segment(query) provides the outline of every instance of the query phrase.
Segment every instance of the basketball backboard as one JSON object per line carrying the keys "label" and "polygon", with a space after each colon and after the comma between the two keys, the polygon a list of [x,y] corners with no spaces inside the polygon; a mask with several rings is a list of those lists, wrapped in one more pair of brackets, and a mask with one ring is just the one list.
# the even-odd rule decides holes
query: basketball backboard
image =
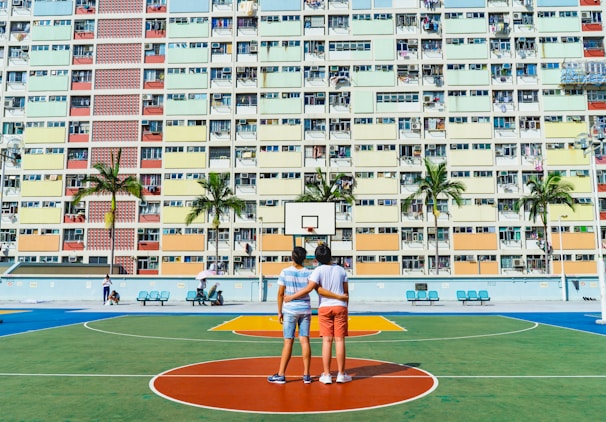
{"label": "basketball backboard", "polygon": [[284,205],[284,211],[285,215],[284,222],[284,235],[304,236],[325,235],[335,235],[336,231],[336,204],[333,202],[286,202]]}

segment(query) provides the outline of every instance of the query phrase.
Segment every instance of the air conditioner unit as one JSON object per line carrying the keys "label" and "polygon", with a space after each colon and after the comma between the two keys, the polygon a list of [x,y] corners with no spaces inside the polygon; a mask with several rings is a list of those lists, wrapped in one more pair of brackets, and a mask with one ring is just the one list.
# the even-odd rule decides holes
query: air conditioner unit
{"label": "air conditioner unit", "polygon": [[212,96],[213,99],[222,99],[222,94],[218,93],[213,93]]}
{"label": "air conditioner unit", "polygon": [[137,231],[138,234],[145,234],[145,229],[143,228],[139,228]]}
{"label": "air conditioner unit", "polygon": [[436,145],[434,144],[429,144],[428,146],[427,144],[427,149],[430,150],[434,150],[436,149]]}
{"label": "air conditioner unit", "polygon": [[425,95],[424,98],[424,103],[432,103],[434,97],[429,95]]}
{"label": "air conditioner unit", "polygon": [[513,259],[513,267],[516,268],[522,268],[524,267],[524,263],[522,259]]}
{"label": "air conditioner unit", "polygon": [[411,129],[416,130],[420,129],[420,123],[416,122],[411,124]]}
{"label": "air conditioner unit", "polygon": [[241,119],[239,120],[238,121],[238,125],[245,125],[247,124],[247,120],[245,119]]}
{"label": "air conditioner unit", "polygon": [[274,200],[267,200],[265,204],[267,205],[265,206],[274,206],[275,202]]}
{"label": "air conditioner unit", "polygon": [[250,47],[249,51],[252,52],[256,52],[258,51],[258,47],[257,44],[251,44]]}
{"label": "air conditioner unit", "polygon": [[242,257],[238,256],[235,256],[237,257],[233,257],[235,258],[233,259],[235,263],[239,263],[242,262]]}
{"label": "air conditioner unit", "polygon": [[232,71],[231,67],[224,67],[222,70],[223,73],[231,73]]}
{"label": "air conditioner unit", "polygon": [[141,207],[146,207],[148,205],[146,201],[142,201],[140,204]]}
{"label": "air conditioner unit", "polygon": [[517,12],[518,13],[513,13],[513,19],[516,20],[521,19],[521,13]]}
{"label": "air conditioner unit", "polygon": [[77,257],[75,256],[70,256],[69,255],[68,260],[70,263],[74,263],[77,262]]}
{"label": "air conditioner unit", "polygon": [[319,69],[319,67],[317,66],[311,66],[310,69],[312,71],[318,71]]}
{"label": "air conditioner unit", "polygon": [[75,229],[74,232],[77,235],[82,235],[84,233],[83,229]]}
{"label": "air conditioner unit", "polygon": [[13,6],[21,6],[22,4],[22,0],[13,0]]}
{"label": "air conditioner unit", "polygon": [[158,262],[158,257],[156,256],[151,256],[150,258],[150,262]]}
{"label": "air conditioner unit", "polygon": [[144,126],[145,126],[149,125],[149,121],[148,120],[144,120],[140,123]]}
{"label": "air conditioner unit", "polygon": [[15,128],[19,129],[23,128],[24,124],[21,122],[15,122],[14,125]]}
{"label": "air conditioner unit", "polygon": [[149,43],[147,43],[144,45],[144,49],[147,50],[152,50],[153,48],[153,44]]}
{"label": "air conditioner unit", "polygon": [[220,43],[212,43],[211,46],[211,48],[220,48]]}
{"label": "air conditioner unit", "polygon": [[13,100],[9,100],[5,99],[4,102],[4,107],[12,107],[13,105]]}
{"label": "air conditioner unit", "polygon": [[587,18],[587,19],[591,18],[591,12],[581,12],[581,17],[583,18]]}
{"label": "air conditioner unit", "polygon": [[241,73],[246,71],[246,68],[244,67],[236,67],[236,72],[237,72]]}
{"label": "air conditioner unit", "polygon": [[5,27],[6,26],[6,22],[5,21],[1,21],[3,22],[0,22],[0,27]]}
{"label": "air conditioner unit", "polygon": [[247,173],[242,173],[241,176],[242,179],[247,179],[249,178],[249,174]]}
{"label": "air conditioner unit", "polygon": [[151,100],[153,99],[153,95],[149,94],[146,94],[142,96],[143,100]]}

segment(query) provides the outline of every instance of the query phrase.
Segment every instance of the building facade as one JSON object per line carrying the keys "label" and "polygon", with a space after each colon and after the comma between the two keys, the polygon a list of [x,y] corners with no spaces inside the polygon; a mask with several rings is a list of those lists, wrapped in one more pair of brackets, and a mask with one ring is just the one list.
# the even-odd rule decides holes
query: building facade
{"label": "building facade", "polygon": [[[110,207],[109,197],[89,197],[75,206],[70,200],[97,162],[108,162],[111,152],[122,148],[122,173],[136,175],[145,187],[145,202],[126,196],[119,197],[116,237],[116,261],[128,274],[193,275],[215,260],[215,235],[206,216],[185,227],[192,199],[203,193],[197,182],[211,172],[228,172],[235,195],[247,202],[244,214],[221,221],[218,250],[223,269],[234,275],[257,275],[261,256],[263,274],[277,274],[289,259],[294,239],[284,235],[284,202],[295,200],[320,167],[328,179],[345,172],[341,189],[353,189],[355,204],[337,204],[337,230],[330,243],[337,260],[354,275],[418,276],[435,274],[435,244],[439,248],[438,266],[440,275],[513,275],[554,273],[595,274],[598,242],[605,236],[594,215],[606,218],[606,202],[594,199],[593,177],[597,177],[597,192],[606,191],[606,178],[601,151],[587,155],[574,144],[580,132],[602,139],[606,114],[606,68],[601,0],[45,0],[1,0],[0,5],[3,183],[0,237],[3,261],[107,263],[110,241],[103,217]],[[559,205],[550,206],[548,243],[543,241],[541,221],[530,221],[527,211],[514,212],[514,201],[528,192],[527,179],[555,172],[574,185],[575,211]],[[425,157],[434,163],[447,162],[449,178],[465,183],[463,206],[439,199],[439,228],[420,200],[403,210],[402,201],[416,190],[415,179],[423,175]],[[544,248],[553,250],[550,268],[544,268]],[[310,237],[296,240],[311,248],[317,240]]]}

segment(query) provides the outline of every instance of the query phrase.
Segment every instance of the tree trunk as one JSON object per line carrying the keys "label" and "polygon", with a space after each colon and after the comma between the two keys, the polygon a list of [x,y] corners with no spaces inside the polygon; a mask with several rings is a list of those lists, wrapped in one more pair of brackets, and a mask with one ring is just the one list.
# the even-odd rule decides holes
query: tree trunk
{"label": "tree trunk", "polygon": [[[544,257],[545,265],[545,274],[550,274],[549,271],[549,253],[550,247],[549,238],[547,230],[547,226],[545,223],[544,228],[544,234],[545,239],[544,243],[544,247],[545,259]],[[560,235],[561,237],[561,232]]]}
{"label": "tree trunk", "polygon": [[110,233],[110,259],[109,272],[110,276],[113,276],[114,257],[115,251],[115,209],[112,209],[112,219]]}
{"label": "tree trunk", "polygon": [[438,234],[437,232],[438,226],[438,219],[439,211],[438,211],[434,209],[434,222],[435,244],[435,260],[434,264],[437,276],[439,273],[439,267],[438,263],[439,255]]}
{"label": "tree trunk", "polygon": [[215,265],[215,270],[217,275],[219,275],[219,227],[217,226],[215,227],[216,233],[216,241],[215,239],[216,246]]}

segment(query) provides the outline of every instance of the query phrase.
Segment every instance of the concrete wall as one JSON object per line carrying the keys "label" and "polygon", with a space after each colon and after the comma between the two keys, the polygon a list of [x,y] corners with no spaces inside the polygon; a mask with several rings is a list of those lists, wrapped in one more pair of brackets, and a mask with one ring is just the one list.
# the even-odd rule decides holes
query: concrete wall
{"label": "concrete wall", "polygon": [[[559,277],[492,277],[474,277],[466,278],[443,277],[425,278],[407,278],[395,277],[391,278],[361,277],[350,279],[350,295],[353,302],[405,301],[405,290],[415,290],[415,283],[427,283],[429,290],[437,290],[442,301],[456,301],[456,290],[487,289],[493,302],[505,301],[562,300],[562,294]],[[33,276],[3,275],[0,279],[0,301],[102,301],[102,276],[80,276],[76,275],[56,276]],[[134,302],[140,290],[168,290],[171,294],[170,302],[184,302],[188,290],[195,290],[198,282],[190,277],[136,277],[115,275],[113,279],[113,288],[120,293],[123,301]],[[219,282],[226,302],[257,302],[259,298],[259,280],[255,277],[226,277],[209,278],[207,285],[209,289],[215,282]],[[599,299],[600,293],[597,278],[585,276],[575,277],[570,276],[567,283],[568,298],[572,301],[582,300],[583,296]],[[266,278],[263,283],[262,301],[275,302],[277,293],[277,278]],[[571,280],[578,281],[579,290],[577,290]]]}

